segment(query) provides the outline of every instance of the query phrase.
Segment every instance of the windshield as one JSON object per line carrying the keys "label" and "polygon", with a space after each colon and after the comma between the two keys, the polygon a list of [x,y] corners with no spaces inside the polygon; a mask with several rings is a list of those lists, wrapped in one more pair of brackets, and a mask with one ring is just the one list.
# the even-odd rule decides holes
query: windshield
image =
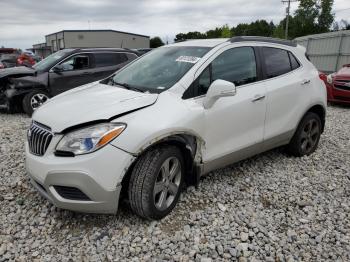
{"label": "windshield", "polygon": [[43,71],[47,68],[52,66],[68,53],[69,53],[73,50],[67,49],[65,50],[61,50],[54,53],[50,55],[44,59],[34,65],[33,64],[33,68],[39,71]]}
{"label": "windshield", "polygon": [[120,86],[136,89],[142,92],[148,91],[154,93],[159,93],[171,87],[182,78],[183,75],[202,57],[211,49],[207,47],[204,47],[172,46],[174,47],[164,47],[156,49],[148,53],[136,61],[117,73],[109,80],[108,84],[115,85],[122,85]]}

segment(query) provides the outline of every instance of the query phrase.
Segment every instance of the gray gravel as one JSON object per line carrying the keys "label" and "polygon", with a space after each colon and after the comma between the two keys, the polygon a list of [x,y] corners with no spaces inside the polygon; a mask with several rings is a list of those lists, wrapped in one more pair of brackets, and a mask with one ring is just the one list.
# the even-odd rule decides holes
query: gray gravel
{"label": "gray gravel", "polygon": [[123,204],[117,215],[91,215],[75,213],[55,208],[33,190],[25,174],[23,144],[26,129],[30,121],[25,115],[14,115],[0,114],[0,261],[10,260],[27,261],[62,261],[75,260],[95,261],[116,260],[124,261],[128,259],[136,261],[142,260],[209,261],[228,260],[247,261],[350,261],[350,107],[329,107],[326,130],[321,139],[319,148],[312,156],[300,158],[289,157],[280,150],[274,150],[212,173],[203,179],[198,190],[192,187],[188,188],[184,193],[179,204],[169,217],[157,222],[145,221],[132,214]]}

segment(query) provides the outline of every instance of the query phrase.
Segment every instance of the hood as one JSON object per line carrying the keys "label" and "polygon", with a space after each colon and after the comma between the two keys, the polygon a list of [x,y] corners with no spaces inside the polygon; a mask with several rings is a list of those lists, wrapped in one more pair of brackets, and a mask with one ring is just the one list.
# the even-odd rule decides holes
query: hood
{"label": "hood", "polygon": [[339,78],[350,79],[350,67],[345,67],[341,68],[335,75],[335,78]]}
{"label": "hood", "polygon": [[13,77],[28,76],[32,76],[36,74],[36,73],[35,69],[27,67],[22,66],[20,67],[15,67],[7,68],[0,70],[0,78],[6,77],[8,76]]}
{"label": "hood", "polygon": [[52,131],[58,133],[70,127],[90,122],[105,120],[107,121],[120,115],[132,111],[154,104],[156,102],[158,95],[156,94],[149,94],[128,90],[115,86],[111,86],[98,83],[91,83],[64,93],[51,99],[33,113],[33,120],[50,127]]}

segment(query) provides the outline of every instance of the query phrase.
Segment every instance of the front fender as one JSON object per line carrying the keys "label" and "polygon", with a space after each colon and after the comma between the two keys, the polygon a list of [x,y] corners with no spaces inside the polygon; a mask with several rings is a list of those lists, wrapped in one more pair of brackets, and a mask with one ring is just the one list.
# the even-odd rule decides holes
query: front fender
{"label": "front fender", "polygon": [[174,95],[167,92],[160,94],[156,103],[151,106],[113,120],[116,122],[123,122],[127,124],[127,127],[123,133],[112,142],[113,145],[121,149],[134,155],[138,155],[151,146],[163,140],[168,137],[173,137],[179,135],[185,135],[195,137],[201,149],[205,144],[203,137],[204,131],[204,110],[202,106],[195,108],[190,108],[179,98]]}

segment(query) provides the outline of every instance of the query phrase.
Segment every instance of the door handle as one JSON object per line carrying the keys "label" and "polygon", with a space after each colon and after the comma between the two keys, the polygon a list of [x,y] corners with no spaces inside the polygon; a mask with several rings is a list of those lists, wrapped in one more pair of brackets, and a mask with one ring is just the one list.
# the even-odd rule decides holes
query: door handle
{"label": "door handle", "polygon": [[311,82],[310,79],[304,79],[301,83],[301,85],[305,85],[310,83]]}
{"label": "door handle", "polygon": [[252,102],[255,102],[261,100],[265,98],[265,95],[263,95],[257,94],[257,96],[256,94],[252,100]]}

